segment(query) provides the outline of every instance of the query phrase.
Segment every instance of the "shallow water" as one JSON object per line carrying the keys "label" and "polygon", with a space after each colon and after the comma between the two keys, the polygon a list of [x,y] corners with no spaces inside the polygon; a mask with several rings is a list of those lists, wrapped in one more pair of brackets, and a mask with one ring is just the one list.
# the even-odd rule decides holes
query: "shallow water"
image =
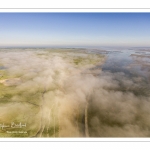
{"label": "shallow water", "polygon": [[[99,77],[107,76],[109,74],[110,77],[114,79],[112,80],[119,82],[121,88],[116,90],[126,91],[128,89],[127,91],[136,94],[134,95],[139,95],[148,96],[149,98],[150,92],[150,57],[150,49],[140,49],[136,48],[132,49],[114,49],[108,48],[110,49],[96,50],[91,50],[91,53],[97,53],[102,54],[106,56],[106,60],[103,65],[96,66],[95,69],[99,69],[98,68],[102,69],[102,74],[99,74]],[[133,86],[136,85],[138,86],[136,87],[130,87],[130,88],[125,84],[129,81],[134,83]]]}
{"label": "shallow water", "polygon": [[[122,49],[118,50],[112,49],[107,49],[104,51],[99,50],[99,52],[97,52],[106,56],[106,60],[104,64],[101,66],[100,66],[104,72],[108,71],[112,73],[122,72],[130,77],[136,76],[140,76],[144,78],[149,84],[150,80],[150,50],[148,49],[144,49],[144,50],[135,48],[137,49]],[[94,53],[94,49],[92,52]]]}

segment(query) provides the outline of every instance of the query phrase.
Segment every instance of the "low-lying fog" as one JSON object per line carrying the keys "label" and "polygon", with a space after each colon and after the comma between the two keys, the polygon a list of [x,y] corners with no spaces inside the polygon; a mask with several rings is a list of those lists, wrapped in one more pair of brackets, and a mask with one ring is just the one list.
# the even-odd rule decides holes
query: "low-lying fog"
{"label": "low-lying fog", "polygon": [[0,137],[20,137],[22,136],[27,137],[150,137],[150,92],[149,88],[150,76],[150,62],[148,58],[150,50],[138,50],[133,49],[125,50],[78,50],[62,50],[64,49],[56,50],[37,49],[29,50],[30,49],[23,50],[1,49],[0,52],[0,125],[2,126],[3,123],[8,124],[12,122],[26,124],[26,128],[20,128],[28,133],[24,134],[14,133],[8,134],[7,131],[13,130],[10,128],[0,128]]}

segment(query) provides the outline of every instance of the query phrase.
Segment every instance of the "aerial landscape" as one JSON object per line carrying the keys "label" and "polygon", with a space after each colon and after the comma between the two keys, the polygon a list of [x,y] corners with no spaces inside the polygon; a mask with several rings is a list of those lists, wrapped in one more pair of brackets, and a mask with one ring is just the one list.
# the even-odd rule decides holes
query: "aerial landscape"
{"label": "aerial landscape", "polygon": [[150,32],[149,28],[150,24],[150,13],[0,13],[0,27],[1,31],[0,38],[0,138],[24,137],[25,138],[59,138],[84,137],[89,138],[100,137],[150,137],[150,41]]}

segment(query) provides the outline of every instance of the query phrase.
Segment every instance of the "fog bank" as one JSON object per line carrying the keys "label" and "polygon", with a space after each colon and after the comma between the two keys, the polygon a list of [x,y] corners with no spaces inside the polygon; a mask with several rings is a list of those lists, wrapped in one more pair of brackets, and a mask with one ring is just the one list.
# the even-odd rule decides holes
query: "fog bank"
{"label": "fog bank", "polygon": [[[64,52],[46,51],[42,50],[38,51],[33,51],[28,50],[24,51],[0,51],[0,65],[6,69],[1,69],[0,88],[3,89],[0,93],[0,123],[14,121],[27,123],[28,137],[148,137],[150,134],[150,104],[149,91],[143,77],[130,77],[122,72],[118,73],[113,73],[106,71],[102,71],[100,67],[97,68],[94,66],[103,64],[106,58],[103,56],[95,54],[89,54],[81,51],[75,52],[66,51]],[[8,136],[14,136],[13,134]]]}

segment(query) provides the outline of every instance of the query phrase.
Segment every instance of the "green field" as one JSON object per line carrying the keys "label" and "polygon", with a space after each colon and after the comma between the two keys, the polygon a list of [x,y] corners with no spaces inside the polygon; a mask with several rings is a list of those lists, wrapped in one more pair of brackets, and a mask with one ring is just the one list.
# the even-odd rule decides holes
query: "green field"
{"label": "green field", "polygon": [[[72,90],[67,86],[68,82],[72,86],[71,82],[75,82],[77,79],[75,78],[81,78],[83,77],[82,73],[88,76],[93,76],[91,71],[88,70],[92,68],[96,65],[101,64],[105,61],[105,57],[101,55],[93,54],[88,53],[82,50],[78,50],[64,49],[63,50],[57,49],[53,50],[46,49],[48,50],[28,50],[24,51],[14,50],[1,51],[0,67],[1,66],[5,67],[0,70],[0,137],[67,137],[78,136],[76,137],[85,136],[84,131],[80,131],[84,126],[84,102],[85,104],[87,99],[83,98],[83,102],[79,100],[74,94]],[[16,126],[20,123],[26,124],[25,128],[24,126],[13,128],[12,125],[13,121]],[[70,127],[65,131],[68,126]],[[87,75],[85,71],[88,71]],[[7,57],[8,59],[3,59]]]}

